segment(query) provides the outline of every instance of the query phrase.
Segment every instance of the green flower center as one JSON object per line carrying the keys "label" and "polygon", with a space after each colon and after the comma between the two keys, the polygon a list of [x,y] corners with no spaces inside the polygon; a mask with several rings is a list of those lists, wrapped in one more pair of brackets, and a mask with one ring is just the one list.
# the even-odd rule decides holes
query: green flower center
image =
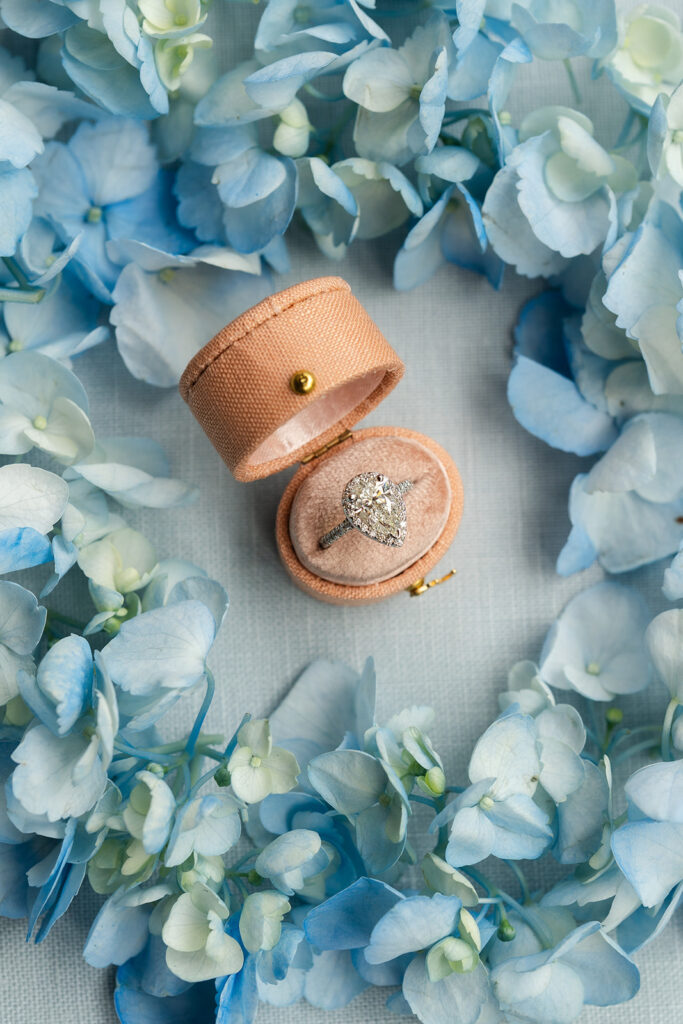
{"label": "green flower center", "polygon": [[34,418],[33,423],[33,427],[38,430],[42,431],[46,429],[47,425],[47,420],[43,415],[39,415]]}
{"label": "green flower center", "polygon": [[20,351],[23,347],[23,342],[19,339],[11,339],[8,345],[8,351],[13,352]]}
{"label": "green flower center", "polygon": [[88,211],[86,215],[86,220],[90,223],[98,223],[102,220],[103,211],[100,206],[92,206]]}
{"label": "green flower center", "polygon": [[252,755],[250,759],[250,766],[253,768],[259,768],[262,763],[262,758],[256,755]]}
{"label": "green flower center", "polygon": [[310,5],[304,4],[300,4],[293,10],[293,19],[295,23],[301,24],[305,24],[309,22],[311,15],[311,10]]}
{"label": "green flower center", "polygon": [[586,672],[591,675],[596,676],[600,675],[601,670],[601,665],[594,661],[587,664],[586,668]]}

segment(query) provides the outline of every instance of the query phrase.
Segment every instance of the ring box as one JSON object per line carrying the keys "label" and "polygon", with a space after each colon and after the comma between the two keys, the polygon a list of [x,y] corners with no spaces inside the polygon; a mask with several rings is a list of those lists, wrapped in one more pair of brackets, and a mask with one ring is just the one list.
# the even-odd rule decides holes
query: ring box
{"label": "ring box", "polygon": [[[311,596],[335,604],[362,604],[378,601],[404,590],[422,594],[429,586],[423,581],[450,547],[463,514],[463,489],[459,472],[449,454],[432,439],[403,427],[354,428],[399,382],[406,368],[342,278],[326,277],[307,281],[270,296],[232,321],[199,351],[184,370],[179,391],[235,478],[243,482],[260,479],[301,462],[278,506],[275,529],[279,554],[293,582]],[[405,496],[409,530],[403,547],[392,549],[353,530],[324,550],[317,540],[344,518],[340,500],[345,483],[360,472],[381,472],[397,483],[408,478],[414,485]]]}

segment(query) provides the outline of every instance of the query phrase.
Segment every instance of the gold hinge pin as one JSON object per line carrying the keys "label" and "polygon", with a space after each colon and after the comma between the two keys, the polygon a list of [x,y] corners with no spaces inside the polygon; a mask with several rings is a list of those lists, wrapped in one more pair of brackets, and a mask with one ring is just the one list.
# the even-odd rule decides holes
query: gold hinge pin
{"label": "gold hinge pin", "polygon": [[315,459],[323,455],[334,447],[349,439],[352,435],[352,430],[346,429],[337,437],[312,453],[301,459],[301,464],[306,464]]}
{"label": "gold hinge pin", "polygon": [[419,579],[406,589],[411,597],[422,595],[432,588],[446,582],[456,574],[457,570],[453,569],[444,576],[434,580],[427,582],[424,577]]}

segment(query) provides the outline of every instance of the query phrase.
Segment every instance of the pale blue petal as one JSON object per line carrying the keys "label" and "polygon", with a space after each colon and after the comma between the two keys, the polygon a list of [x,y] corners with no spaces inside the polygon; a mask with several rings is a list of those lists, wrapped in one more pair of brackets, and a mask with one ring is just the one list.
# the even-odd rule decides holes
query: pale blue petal
{"label": "pale blue petal", "polygon": [[214,638],[216,626],[211,611],[198,601],[187,601],[175,605],[146,612],[124,623],[116,637],[106,646],[102,655],[114,683],[133,695],[151,695],[157,688],[184,689],[196,684],[205,675],[205,660]]}
{"label": "pale blue petal", "polygon": [[674,602],[683,598],[683,552],[680,552],[673,560],[670,566],[665,570],[662,588],[664,595],[669,601]]}
{"label": "pale blue petal", "polygon": [[175,191],[179,202],[178,209],[178,218],[185,227],[194,229],[199,240],[205,242],[215,242],[224,239],[223,216],[223,205],[215,185],[212,183],[213,169],[191,161],[185,161],[179,169],[176,180]]}
{"label": "pale blue petal", "polygon": [[15,106],[0,97],[0,161],[9,163],[16,168],[21,168],[30,163],[34,156],[43,150],[43,143],[41,135],[34,125],[32,121]]}
{"label": "pale blue petal", "polygon": [[603,827],[607,819],[609,790],[604,771],[590,761],[583,759],[584,779],[580,787],[568,796],[566,800],[558,806],[558,834],[555,847],[553,852],[560,862],[566,864],[576,864],[586,862],[599,847],[601,842]]}
{"label": "pale blue petal", "polygon": [[45,563],[52,560],[52,548],[48,538],[34,529],[27,527],[16,527],[0,532],[0,574],[16,571]]}
{"label": "pale blue petal", "polygon": [[37,644],[42,634],[46,618],[46,609],[40,606],[32,593],[18,584],[7,581],[0,581],[0,643],[18,655],[29,655]]}
{"label": "pale blue petal", "polygon": [[149,910],[143,905],[130,905],[126,899],[126,892],[123,890],[109,898],[100,909],[90,929],[83,952],[84,960],[93,967],[103,968],[113,964],[120,965],[141,952],[147,942]]}
{"label": "pale blue petal", "polygon": [[633,492],[619,493],[597,492],[589,495],[585,488],[587,475],[579,475],[573,482],[570,493],[569,512],[573,526],[581,528],[595,548],[600,562],[608,572],[624,572],[672,554],[677,550],[683,541],[683,498],[667,504],[646,501]]}
{"label": "pale blue petal", "polygon": [[244,87],[249,97],[261,107],[274,111],[282,109],[290,104],[302,86],[325,70],[335,60],[335,54],[323,51],[317,52],[313,51],[294,55],[269,64],[244,78]]}
{"label": "pale blue petal", "polygon": [[28,227],[32,217],[32,202],[39,193],[33,176],[27,168],[17,169],[3,164],[0,168],[0,206],[4,212],[0,222],[0,257],[13,255],[22,236]]}
{"label": "pale blue petal", "polygon": [[[118,348],[128,368],[134,376],[161,387],[176,386],[186,365],[204,344],[245,308],[263,299],[270,290],[269,276],[241,273],[203,264],[168,271],[167,275],[146,272],[133,262],[122,270],[113,293],[114,303],[110,320],[115,327]],[[197,323],[196,310],[202,308],[201,326]]]}
{"label": "pale blue petal", "polygon": [[683,825],[664,822],[645,821],[626,823],[612,835],[612,849],[619,866],[639,896],[645,906],[651,907],[660,903],[683,878]]}
{"label": "pale blue petal", "polygon": [[2,9],[2,17],[5,25],[22,36],[30,38],[40,38],[52,35],[65,30],[78,21],[78,15],[71,11],[67,6],[57,3],[46,4],[41,0],[3,0]]}
{"label": "pale blue petal", "polygon": [[477,863],[489,856],[492,852],[495,841],[495,831],[494,827],[482,810],[478,807],[466,807],[457,811],[452,824],[445,856],[448,863],[455,867]]}
{"label": "pale blue petal", "polygon": [[486,194],[483,206],[483,218],[488,238],[494,250],[504,262],[515,267],[520,274],[529,277],[543,276],[548,277],[562,271],[566,265],[566,260],[552,249],[542,243],[533,232],[529,223],[519,206],[517,184],[519,180],[515,168],[506,164],[496,175]]}
{"label": "pale blue petal", "polygon": [[316,756],[308,765],[308,777],[311,784],[334,809],[343,814],[354,814],[365,810],[377,802],[387,785],[387,776],[380,762],[371,755],[361,751],[347,750],[336,750]]}
{"label": "pale blue petal", "polygon": [[22,671],[19,676],[20,690],[23,698],[39,719],[56,735],[64,735],[69,732],[89,703],[93,684],[93,664],[90,646],[83,637],[73,634],[58,641],[50,649],[39,664],[36,677]]}
{"label": "pale blue petal", "polygon": [[290,690],[270,717],[271,731],[275,742],[279,745],[288,746],[288,741],[294,739],[307,740],[319,750],[331,750],[338,746],[346,733],[354,729],[354,699],[359,680],[358,672],[340,662],[319,660],[312,663],[299,677]]}
{"label": "pale blue petal", "polygon": [[475,272],[485,275],[494,288],[498,288],[502,280],[504,264],[489,245],[481,211],[477,202],[463,185],[456,182],[455,187],[462,197],[455,207],[448,210],[445,217],[441,239],[441,245],[444,257],[449,262]]}
{"label": "pale blue petal", "polygon": [[65,70],[74,83],[88,96],[113,114],[142,119],[153,119],[158,113],[153,107],[141,82],[138,70],[118,54],[105,35],[91,29],[82,21],[67,30],[63,40],[62,61]]}
{"label": "pale blue petal", "polygon": [[408,290],[428,280],[445,261],[441,241],[441,233],[443,229],[442,219],[453,192],[453,188],[448,188],[434,205],[410,231],[396,257],[394,265],[394,286],[399,290]]}
{"label": "pale blue petal", "polygon": [[367,946],[376,923],[398,902],[403,899],[402,895],[386,883],[376,879],[362,878],[309,912],[304,923],[305,934],[310,943],[318,949],[358,949]]}
{"label": "pale blue petal", "polygon": [[517,420],[531,433],[554,447],[580,455],[590,455],[606,449],[617,437],[617,429],[610,415],[597,409],[583,398],[572,381],[524,356],[519,356],[508,380],[508,399]]}
{"label": "pale blue petal", "polygon": [[305,974],[304,995],[307,1002],[320,1009],[332,1010],[344,1007],[368,987],[366,982],[362,979],[353,966],[349,951],[328,951],[314,955],[313,967]]}
{"label": "pale blue petal", "polygon": [[541,678],[550,686],[562,689],[575,689],[592,700],[609,700],[615,694],[635,693],[646,687],[650,681],[653,671],[645,640],[645,631],[651,615],[640,593],[615,582],[602,582],[580,592],[567,605],[546,636],[539,662]]}
{"label": "pale blue petal", "polygon": [[490,40],[479,32],[464,52],[460,53],[455,68],[450,70],[448,80],[448,95],[450,99],[460,101],[471,100],[486,93],[489,80],[496,61],[503,49],[501,45]]}
{"label": "pale blue petal", "polygon": [[566,202],[559,199],[550,191],[545,181],[545,166],[547,158],[556,151],[557,145],[551,133],[531,138],[515,149],[513,165],[518,175],[518,202],[532,229],[541,243],[568,258],[593,252],[605,239],[608,228],[609,203],[604,189],[599,190],[580,202]]}
{"label": "pale blue petal", "polygon": [[413,1012],[423,1024],[448,1024],[456,1020],[461,1024],[475,1024],[490,998],[488,977],[485,969],[481,963],[472,971],[464,974],[454,973],[435,983],[430,981],[426,966],[425,956],[421,954],[413,959],[406,971],[403,981],[403,994]]}
{"label": "pale blue petal", "polygon": [[413,896],[396,903],[377,924],[373,930],[364,955],[370,964],[381,964],[407,953],[428,949],[440,939],[452,934],[457,928],[462,903],[459,898],[436,893],[432,896]]}
{"label": "pale blue petal", "polygon": [[[216,169],[214,179],[217,183],[219,195],[226,206],[223,219],[226,237],[229,244],[239,252],[256,252],[263,249],[276,237],[285,233],[295,209],[297,185],[296,166],[292,160],[252,150],[248,156],[232,163],[242,166],[222,165]],[[221,177],[227,168],[227,177]],[[232,177],[237,168],[237,178]],[[280,166],[276,171],[275,164]]]}

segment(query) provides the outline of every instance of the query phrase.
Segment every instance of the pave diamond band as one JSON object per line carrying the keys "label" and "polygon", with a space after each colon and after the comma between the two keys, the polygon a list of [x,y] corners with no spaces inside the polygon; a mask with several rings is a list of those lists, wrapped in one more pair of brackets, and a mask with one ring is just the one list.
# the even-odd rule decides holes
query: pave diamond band
{"label": "pave diamond band", "polygon": [[327,548],[348,532],[355,529],[369,538],[385,545],[399,547],[404,543],[407,531],[406,508],[403,497],[413,486],[412,481],[406,480],[396,484],[383,474],[374,472],[366,472],[356,476],[347,483],[342,494],[342,508],[345,514],[345,519],[319,539],[320,548]]}

